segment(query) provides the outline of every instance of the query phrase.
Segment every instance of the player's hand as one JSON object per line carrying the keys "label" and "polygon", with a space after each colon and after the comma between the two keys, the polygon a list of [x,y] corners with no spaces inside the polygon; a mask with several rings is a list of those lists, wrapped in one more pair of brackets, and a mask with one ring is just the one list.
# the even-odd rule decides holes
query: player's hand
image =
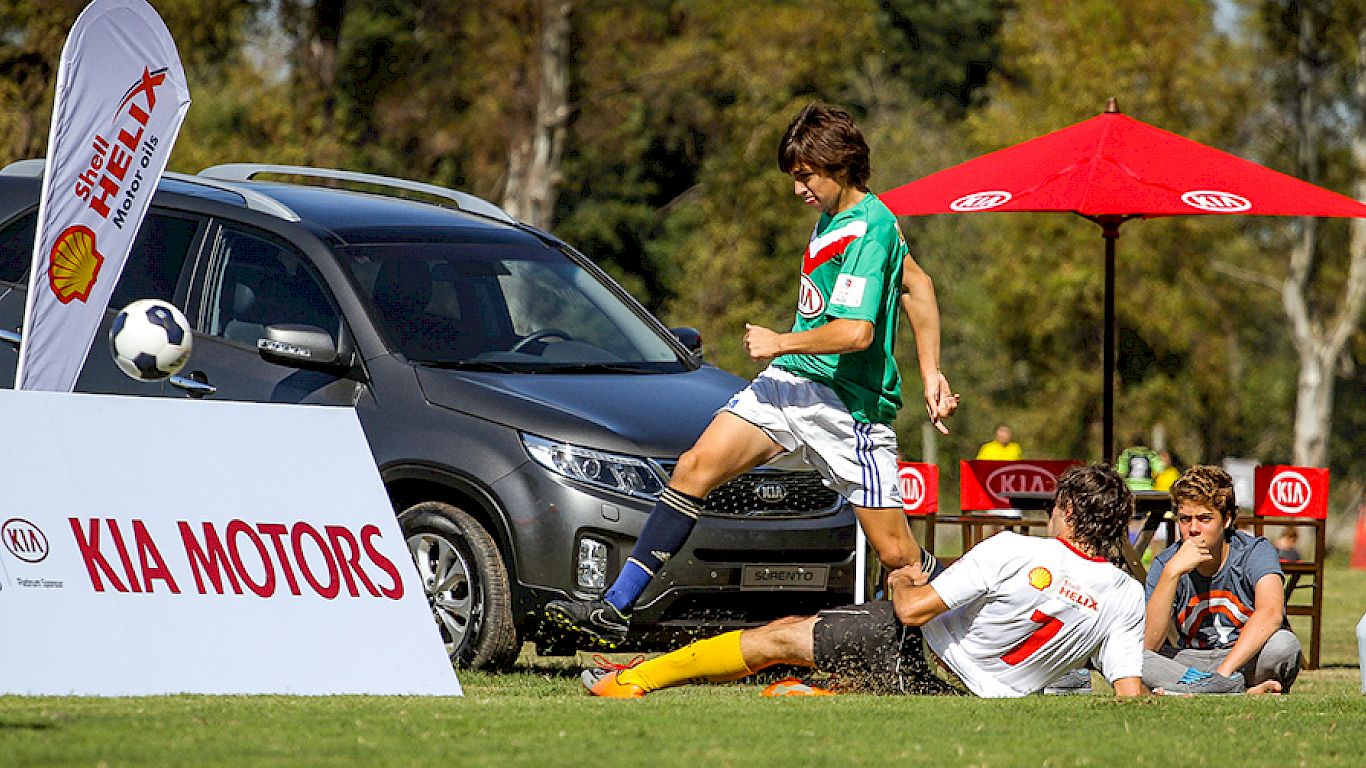
{"label": "player's hand", "polygon": [[948,381],[942,372],[936,371],[933,375],[925,378],[925,406],[932,424],[943,434],[949,434],[949,430],[942,420],[955,413],[960,401],[960,395],[953,393]]}
{"label": "player's hand", "polygon": [[898,589],[908,589],[912,587],[922,586],[929,583],[929,575],[923,572],[921,562],[915,562],[899,568],[891,572],[887,579],[887,584],[889,596]]}
{"label": "player's hand", "polygon": [[745,324],[746,332],[744,338],[745,350],[754,362],[763,362],[778,356],[781,352],[778,342],[779,333],[764,327],[751,324]]}
{"label": "player's hand", "polygon": [[1168,562],[1166,567],[1172,569],[1173,573],[1182,574],[1189,573],[1202,564],[1213,560],[1213,555],[1209,546],[1199,537],[1191,537],[1184,540],[1176,552]]}

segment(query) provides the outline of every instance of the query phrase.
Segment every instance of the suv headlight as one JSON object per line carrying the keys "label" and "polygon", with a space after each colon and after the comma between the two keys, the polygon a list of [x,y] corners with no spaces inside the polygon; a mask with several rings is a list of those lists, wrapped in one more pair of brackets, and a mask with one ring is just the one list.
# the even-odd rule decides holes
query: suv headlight
{"label": "suv headlight", "polygon": [[654,498],[665,488],[666,479],[662,472],[653,462],[642,458],[603,452],[523,433],[521,437],[528,454],[540,465],[562,476],[611,491],[641,498]]}

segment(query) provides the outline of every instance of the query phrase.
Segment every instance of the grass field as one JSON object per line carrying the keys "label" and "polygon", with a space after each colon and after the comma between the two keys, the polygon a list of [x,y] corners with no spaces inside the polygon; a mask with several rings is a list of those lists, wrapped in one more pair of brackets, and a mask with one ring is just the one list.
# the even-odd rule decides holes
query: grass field
{"label": "grass field", "polygon": [[1128,765],[1245,766],[1366,766],[1366,697],[1361,696],[1354,626],[1366,610],[1366,571],[1351,571],[1340,561],[1329,564],[1322,669],[1303,673],[1292,696],[1255,698],[1153,699],[1123,702],[1102,694],[1003,701],[855,696],[814,699],[762,699],[755,684],[703,686],[662,691],[638,702],[593,700],[582,694],[575,673],[589,658],[553,659],[524,656],[517,672],[507,675],[461,674],[464,698],[344,697],[329,698],[176,696],[121,699],[0,697],[0,766],[296,765],[603,766],[766,766],[927,764],[949,766],[1124,766]]}

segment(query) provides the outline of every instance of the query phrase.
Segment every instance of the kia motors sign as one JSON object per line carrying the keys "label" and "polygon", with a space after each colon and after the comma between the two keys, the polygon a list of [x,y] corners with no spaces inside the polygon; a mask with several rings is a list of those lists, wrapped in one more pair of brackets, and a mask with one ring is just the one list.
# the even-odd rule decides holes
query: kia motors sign
{"label": "kia motors sign", "polygon": [[1008,493],[1052,494],[1055,489],[1057,477],[1070,467],[1082,463],[1074,460],[1024,460],[1018,461],[964,460],[960,463],[960,506],[965,511],[977,511],[1012,507]]}
{"label": "kia motors sign", "polygon": [[1315,519],[1326,519],[1328,508],[1329,472],[1328,468],[1269,465],[1257,467],[1255,474],[1255,489],[1254,514],[1261,516],[1285,516]]}
{"label": "kia motors sign", "polygon": [[24,663],[8,665],[0,681],[0,694],[58,695],[259,694],[460,694],[459,686],[356,414],[352,409],[0,390],[0,418],[13,438],[0,445],[7,516],[0,525],[0,654]]}
{"label": "kia motors sign", "polygon": [[987,210],[999,207],[1009,202],[1013,198],[1012,193],[1002,190],[987,190],[964,195],[952,201],[949,206],[950,210],[957,212],[973,212]]}
{"label": "kia motors sign", "polygon": [[937,465],[924,463],[903,461],[899,463],[899,479],[904,512],[908,515],[925,515],[937,513],[938,507],[939,474]]}

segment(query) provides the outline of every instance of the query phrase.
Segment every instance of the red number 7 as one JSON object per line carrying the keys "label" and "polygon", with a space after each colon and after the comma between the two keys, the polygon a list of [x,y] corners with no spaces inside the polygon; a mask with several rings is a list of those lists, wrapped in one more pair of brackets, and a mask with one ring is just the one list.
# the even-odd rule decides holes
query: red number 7
{"label": "red number 7", "polygon": [[1035,652],[1056,635],[1063,626],[1063,622],[1057,618],[1035,609],[1031,617],[1031,621],[1039,623],[1039,627],[1029,634],[1024,640],[1000,658],[1008,665],[1015,666],[1022,662]]}

